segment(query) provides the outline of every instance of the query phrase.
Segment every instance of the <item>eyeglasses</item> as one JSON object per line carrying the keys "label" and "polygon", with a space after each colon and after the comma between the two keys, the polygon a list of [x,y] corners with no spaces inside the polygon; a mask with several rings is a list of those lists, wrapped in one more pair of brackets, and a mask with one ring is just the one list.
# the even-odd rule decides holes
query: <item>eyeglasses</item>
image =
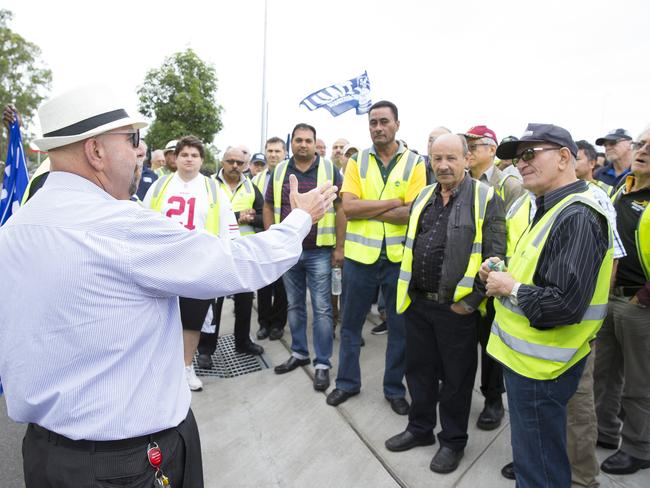
{"label": "eyeglasses", "polygon": [[468,144],[468,148],[470,152],[474,152],[477,148],[479,146],[489,146],[492,144],[484,143],[471,143],[473,144]]}
{"label": "eyeglasses", "polygon": [[516,166],[520,161],[529,162],[533,160],[536,156],[536,152],[541,152],[553,150],[560,150],[562,147],[534,147],[532,148],[528,148],[522,152],[513,159],[513,164]]}
{"label": "eyeglasses", "polygon": [[650,140],[646,141],[637,141],[631,142],[631,147],[634,151],[638,151],[646,147],[646,152],[650,152]]}
{"label": "eyeglasses", "polygon": [[109,132],[98,135],[130,135],[129,140],[130,140],[133,147],[134,148],[138,148],[138,147],[140,143],[140,132],[141,131],[137,130],[134,132]]}
{"label": "eyeglasses", "polygon": [[243,166],[247,163],[246,162],[242,160],[227,159],[222,162],[232,165]]}

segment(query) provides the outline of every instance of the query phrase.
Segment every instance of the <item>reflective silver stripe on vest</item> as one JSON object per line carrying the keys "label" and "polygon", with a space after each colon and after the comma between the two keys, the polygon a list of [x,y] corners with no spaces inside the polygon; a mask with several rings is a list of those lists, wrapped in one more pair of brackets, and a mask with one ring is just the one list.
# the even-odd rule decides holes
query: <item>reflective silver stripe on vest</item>
{"label": "reflective silver stripe on vest", "polygon": [[413,246],[413,242],[414,242],[412,238],[408,237],[407,238],[405,244],[405,248],[411,250]]}
{"label": "reflective silver stripe on vest", "polygon": [[472,254],[481,254],[482,252],[482,243],[480,242],[477,242],[473,243],[471,251]]}
{"label": "reflective silver stripe on vest", "polygon": [[410,271],[408,271],[400,269],[399,278],[399,280],[410,282],[410,281],[412,274]]}
{"label": "reflective silver stripe on vest", "polygon": [[402,236],[394,236],[392,237],[387,237],[385,238],[387,247],[388,246],[393,245],[401,245],[404,241],[404,237]]}
{"label": "reflective silver stripe on vest", "polygon": [[577,352],[578,348],[567,348],[555,347],[531,343],[511,335],[502,330],[496,321],[494,321],[491,328],[491,332],[497,336],[511,349],[525,355],[541,359],[558,362],[565,363],[569,362]]}
{"label": "reflective silver stripe on vest", "polygon": [[333,163],[329,160],[325,158],[321,158],[323,162],[325,170],[326,178],[327,180],[332,182],[333,185]]}
{"label": "reflective silver stripe on vest", "polygon": [[408,181],[409,178],[414,166],[420,160],[420,156],[412,152],[407,149],[408,155],[407,161],[404,169],[403,176],[403,181]]}
{"label": "reflective silver stripe on vest", "polygon": [[486,185],[479,182],[478,184],[479,186],[478,190],[479,196],[479,219],[483,220],[485,216],[487,203],[487,199],[490,188]]}
{"label": "reflective silver stripe on vest", "polygon": [[[282,179],[284,176],[285,171],[284,170],[285,166],[288,164],[288,160],[284,160],[276,166],[273,173],[274,177],[274,185],[282,184]],[[274,216],[280,218],[281,212],[281,202],[276,202],[274,197]],[[274,196],[275,194],[275,187],[274,189]]]}
{"label": "reflective silver stripe on vest", "polygon": [[210,178],[206,178],[206,182],[207,181],[211,191],[212,204],[216,204],[218,201],[217,187],[216,182],[214,179]]}
{"label": "reflective silver stripe on vest", "polygon": [[457,286],[469,288],[473,288],[474,283],[475,279],[474,277],[465,276],[458,282]]}
{"label": "reflective silver stripe on vest", "polygon": [[335,227],[317,227],[317,235],[330,234],[336,233],[335,232]]}
{"label": "reflective silver stripe on vest", "polygon": [[594,202],[587,198],[583,197],[578,194],[575,194],[559,208],[554,213],[549,220],[544,226],[533,241],[533,245],[537,248],[545,236],[548,230],[553,224],[563,209],[576,202],[581,202],[593,209],[599,211],[594,204]]}
{"label": "reflective silver stripe on vest", "polygon": [[163,177],[159,179],[154,189],[154,192],[152,196],[153,199],[157,198],[169,179],[174,176],[171,174]]}
{"label": "reflective silver stripe on vest", "polygon": [[[589,305],[580,321],[580,322],[588,320],[604,320],[607,314],[607,304],[596,304],[592,305]],[[508,297],[500,297],[500,302],[503,307],[518,315],[522,316],[528,320],[525,314],[521,308],[512,304]]]}
{"label": "reflective silver stripe on vest", "polygon": [[364,236],[347,232],[346,235],[346,240],[360,244],[368,247],[377,248],[382,248],[382,240],[375,239],[371,239]]}
{"label": "reflective silver stripe on vest", "polygon": [[253,191],[252,188],[251,183],[248,178],[245,178],[243,182],[243,185],[245,189],[248,193],[251,193]]}
{"label": "reflective silver stripe on vest", "polygon": [[367,150],[363,150],[361,154],[361,158],[359,164],[359,169],[360,177],[365,179],[367,175],[369,164],[369,149],[365,149]]}
{"label": "reflective silver stripe on vest", "polygon": [[530,199],[530,197],[528,193],[526,193],[516,200],[513,204],[508,211],[506,215],[506,219],[508,219],[512,218],[523,205],[526,201]]}
{"label": "reflective silver stripe on vest", "polygon": [[240,225],[239,228],[240,232],[244,233],[242,232],[254,233],[255,231],[253,227],[249,225]]}

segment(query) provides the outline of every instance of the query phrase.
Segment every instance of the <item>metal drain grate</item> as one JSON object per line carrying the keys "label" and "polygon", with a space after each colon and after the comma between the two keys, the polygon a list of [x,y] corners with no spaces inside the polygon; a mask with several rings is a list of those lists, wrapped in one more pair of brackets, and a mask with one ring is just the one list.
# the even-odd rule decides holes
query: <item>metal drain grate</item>
{"label": "metal drain grate", "polygon": [[198,368],[197,360],[197,356],[195,355],[193,362],[197,376],[207,376],[225,378],[231,378],[263,370],[269,368],[269,365],[263,356],[252,356],[235,352],[235,343],[233,334],[219,336],[216,352],[212,354],[213,369],[204,369]]}

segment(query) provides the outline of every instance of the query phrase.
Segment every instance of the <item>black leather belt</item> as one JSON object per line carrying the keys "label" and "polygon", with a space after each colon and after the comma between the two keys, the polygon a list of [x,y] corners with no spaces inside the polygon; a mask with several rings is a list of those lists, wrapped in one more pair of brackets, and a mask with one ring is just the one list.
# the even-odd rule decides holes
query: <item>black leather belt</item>
{"label": "black leather belt", "polygon": [[145,446],[149,443],[157,440],[166,434],[172,432],[175,428],[167,429],[153,434],[119,440],[101,441],[79,440],[73,440],[49,430],[36,424],[30,423],[28,427],[34,430],[40,437],[47,438],[48,442],[78,450],[93,452],[117,451],[141,446]]}
{"label": "black leather belt", "polygon": [[621,286],[617,287],[614,287],[612,291],[612,295],[619,297],[631,297],[636,295],[636,293],[643,287],[637,286]]}
{"label": "black leather belt", "polygon": [[409,293],[411,296],[439,303],[439,294],[436,292],[428,292],[415,289],[414,290],[410,290]]}

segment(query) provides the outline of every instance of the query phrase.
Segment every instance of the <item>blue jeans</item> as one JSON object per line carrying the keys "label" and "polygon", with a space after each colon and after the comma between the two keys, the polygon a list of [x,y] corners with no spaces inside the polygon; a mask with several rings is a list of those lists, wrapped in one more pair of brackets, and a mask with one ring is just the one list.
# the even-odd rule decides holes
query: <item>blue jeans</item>
{"label": "blue jeans", "polygon": [[333,344],[333,325],[331,295],[331,261],[332,249],[323,247],[311,250],[303,250],[298,262],[284,274],[283,279],[286,291],[288,303],[288,318],[292,339],[291,351],[293,356],[303,360],[309,358],[309,352],[307,336],[306,292],[309,288],[313,311],[313,343],[316,356],[314,362],[315,367],[327,368],[331,367],[330,359],[332,354]]}
{"label": "blue jeans", "polygon": [[503,371],[508,400],[511,426],[511,440],[514,464],[518,488],[569,488],[571,484],[571,469],[567,453],[567,434],[566,430],[567,412],[567,403],[576,391],[586,362],[585,357],[557,378],[553,380],[537,380],[522,376],[504,366]]}
{"label": "blue jeans", "polygon": [[351,393],[359,392],[361,388],[360,353],[362,328],[376,293],[377,287],[381,286],[387,314],[388,334],[383,385],[385,398],[403,398],[406,392],[403,382],[405,367],[405,330],[403,316],[396,314],[396,290],[400,264],[381,259],[369,266],[346,258],[343,267],[342,313],[341,322],[339,363],[336,388]]}

